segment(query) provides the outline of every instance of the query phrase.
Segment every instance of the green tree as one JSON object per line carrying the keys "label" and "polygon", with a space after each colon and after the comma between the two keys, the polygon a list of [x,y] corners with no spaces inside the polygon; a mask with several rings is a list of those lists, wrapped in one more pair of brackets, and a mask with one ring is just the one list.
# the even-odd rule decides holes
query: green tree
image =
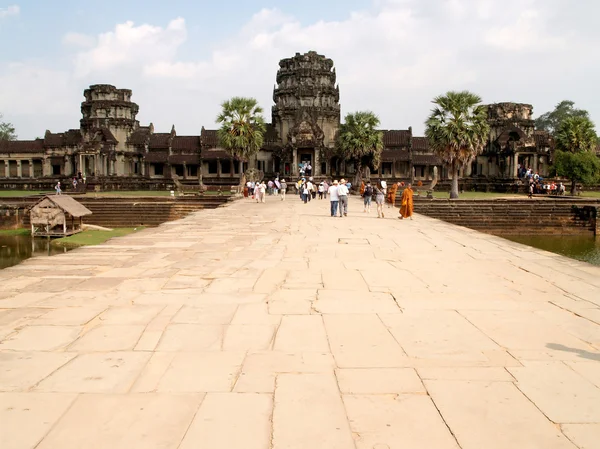
{"label": "green tree", "polygon": [[[221,104],[222,110],[217,118],[217,122],[221,124],[221,128],[217,131],[220,144],[226,150],[234,157],[248,160],[260,150],[264,141],[264,136],[266,129],[265,121],[262,115],[263,110],[254,98],[234,97]],[[240,180],[243,180],[243,173],[240,171]]]}
{"label": "green tree", "polygon": [[544,113],[535,120],[535,129],[547,131],[553,134],[559,129],[561,124],[565,119],[573,117],[589,118],[589,113],[585,110],[574,108],[574,102],[569,100],[563,100],[555,106],[555,110]]}
{"label": "green tree", "polygon": [[355,185],[360,185],[363,178],[363,167],[372,164],[377,169],[380,163],[381,153],[383,149],[383,132],[376,130],[380,123],[379,119],[373,112],[367,111],[361,111],[347,114],[345,118],[345,123],[341,124],[337,144],[337,150],[340,156],[345,160],[354,162],[356,170]]}
{"label": "green tree", "polygon": [[425,123],[426,127],[425,133],[431,147],[451,171],[452,179],[450,198],[458,198],[458,186],[459,170],[469,164],[476,156],[482,152],[489,138],[489,125],[487,119],[487,109],[480,104],[481,98],[477,95],[467,91],[458,92],[450,91],[444,95],[436,97],[432,102],[436,105]]}
{"label": "green tree", "polygon": [[14,126],[10,123],[6,122],[2,122],[3,115],[0,112],[0,141],[3,140],[16,140],[17,138],[17,134],[16,134]]}
{"label": "green tree", "polygon": [[596,150],[598,138],[594,128],[594,124],[587,117],[577,116],[564,119],[555,133],[555,137],[556,147],[554,169],[556,175],[568,178],[571,182],[571,195],[575,195],[577,181],[586,184],[592,184],[596,182],[600,176],[600,160],[596,154]]}

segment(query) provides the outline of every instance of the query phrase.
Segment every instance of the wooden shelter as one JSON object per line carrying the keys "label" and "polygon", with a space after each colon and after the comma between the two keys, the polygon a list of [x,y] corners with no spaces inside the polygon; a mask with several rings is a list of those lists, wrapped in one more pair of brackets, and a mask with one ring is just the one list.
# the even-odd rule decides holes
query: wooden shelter
{"label": "wooden shelter", "polygon": [[62,237],[81,232],[82,228],[82,217],[93,214],[91,211],[71,197],[66,195],[48,195],[41,199],[30,208],[30,212],[31,232],[32,236]]}

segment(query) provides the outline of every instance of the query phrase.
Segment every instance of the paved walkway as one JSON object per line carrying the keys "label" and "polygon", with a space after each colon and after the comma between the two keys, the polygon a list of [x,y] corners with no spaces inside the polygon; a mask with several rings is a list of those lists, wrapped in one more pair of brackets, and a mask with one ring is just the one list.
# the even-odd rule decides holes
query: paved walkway
{"label": "paved walkway", "polygon": [[197,448],[224,449],[457,449],[564,449],[600,447],[600,268],[419,216],[413,221],[399,221],[394,213],[382,220],[363,214],[358,199],[350,200],[350,218],[330,218],[326,201],[302,204],[292,195],[284,204],[269,197],[266,205],[243,200],[224,208],[204,212],[95,247],[89,247],[55,257],[34,259],[0,272],[0,443],[1,449],[186,449]]}

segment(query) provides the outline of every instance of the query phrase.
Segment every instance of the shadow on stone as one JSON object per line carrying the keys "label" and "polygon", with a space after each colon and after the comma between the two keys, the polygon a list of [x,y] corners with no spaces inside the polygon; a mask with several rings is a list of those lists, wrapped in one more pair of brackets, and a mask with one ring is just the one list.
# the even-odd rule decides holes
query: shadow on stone
{"label": "shadow on stone", "polygon": [[550,343],[546,345],[547,347],[554,350],[558,350],[562,351],[575,353],[579,355],[580,357],[596,361],[600,361],[600,353],[593,353],[588,351],[575,348],[571,348],[560,344]]}

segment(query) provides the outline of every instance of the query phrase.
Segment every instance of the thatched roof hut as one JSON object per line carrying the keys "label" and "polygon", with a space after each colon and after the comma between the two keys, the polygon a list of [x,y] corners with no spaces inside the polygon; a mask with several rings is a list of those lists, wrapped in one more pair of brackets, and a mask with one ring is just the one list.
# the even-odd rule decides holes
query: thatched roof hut
{"label": "thatched roof hut", "polygon": [[[41,199],[30,208],[30,217],[32,236],[64,236],[73,234],[81,231],[82,225],[82,217],[93,214],[91,211],[71,197],[66,195],[48,195]],[[69,220],[71,223],[71,230],[68,229]]]}

